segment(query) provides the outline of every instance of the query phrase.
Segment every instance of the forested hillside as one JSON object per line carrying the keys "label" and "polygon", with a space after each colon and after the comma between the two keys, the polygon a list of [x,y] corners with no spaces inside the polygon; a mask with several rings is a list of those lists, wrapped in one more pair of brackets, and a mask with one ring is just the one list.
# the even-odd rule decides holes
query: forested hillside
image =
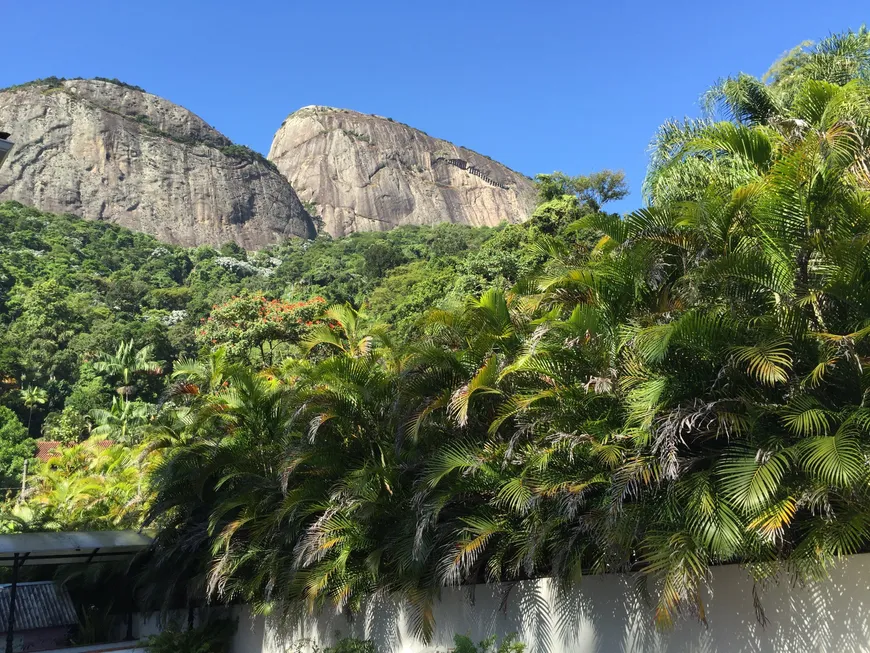
{"label": "forested hillside", "polygon": [[[167,365],[164,371],[171,374],[173,360],[207,352],[216,336],[238,353],[244,345],[244,361],[256,365],[275,359],[271,349],[297,343],[302,333],[261,326],[260,304],[284,308],[317,298],[325,304],[350,304],[389,326],[400,341],[419,333],[420,319],[429,308],[460,305],[466,296],[494,285],[506,289],[536,268],[546,257],[535,247],[541,235],[559,230],[570,222],[560,195],[571,192],[567,212],[585,212],[607,176],[573,179],[558,175],[541,177],[541,206],[533,222],[487,229],[445,224],[434,227],[403,227],[389,232],[361,233],[338,239],[323,236],[313,241],[290,239],[285,244],[250,253],[231,242],[223,247],[180,248],[160,243],[153,237],[108,224],[41,212],[15,203],[0,204],[0,379],[0,401],[17,412],[32,436],[66,440],[85,433],[88,414],[111,403],[113,393],[108,379],[94,372],[94,360],[130,341]],[[156,403],[167,382],[165,375],[139,379],[139,399]],[[27,406],[22,391],[35,389],[45,394],[37,405]],[[58,425],[76,424],[80,431],[72,433]]]}
{"label": "forested hillside", "polygon": [[[870,149],[870,32],[862,29],[796,49],[777,62],[764,80],[745,75],[725,79],[709,91],[706,118],[664,124],[654,140],[644,206],[623,216],[606,213],[606,202],[625,193],[619,174],[541,177],[536,215],[526,225],[479,231],[446,226],[285,245],[256,254],[165,248],[145,237],[7,206],[6,240],[4,368],[9,446],[21,441],[24,422],[74,443],[42,466],[4,516],[9,529],[154,527],[157,543],[139,584],[143,602],[171,597],[178,604],[243,600],[273,615],[326,606],[352,613],[376,592],[402,601],[417,634],[432,634],[432,605],[443,586],[550,576],[566,585],[589,573],[636,573],[662,628],[687,615],[705,618],[704,591],[711,565],[742,562],[757,581],[788,575],[796,581],[822,577],[838,557],[870,548]],[[751,597],[760,620],[764,601]]]}

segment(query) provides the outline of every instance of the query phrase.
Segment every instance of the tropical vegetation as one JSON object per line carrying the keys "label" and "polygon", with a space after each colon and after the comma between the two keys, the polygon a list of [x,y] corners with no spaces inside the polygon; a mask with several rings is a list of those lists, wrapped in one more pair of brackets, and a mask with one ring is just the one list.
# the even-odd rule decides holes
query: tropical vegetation
{"label": "tropical vegetation", "polygon": [[[0,245],[15,253],[4,263],[2,376],[11,388],[45,388],[47,404],[26,403],[18,390],[2,397],[17,414],[10,439],[26,437],[30,415],[48,431],[79,428],[79,442],[42,466],[9,511],[9,528],[149,526],[158,533],[143,585],[183,603],[245,601],[270,614],[328,606],[354,613],[376,592],[403,600],[418,635],[432,635],[432,605],[443,586],[551,577],[563,588],[591,573],[631,572],[646,582],[663,628],[683,614],[705,619],[704,588],[714,565],[740,562],[757,581],[787,573],[800,580],[822,578],[835,560],[870,546],[870,34],[862,28],[787,53],[763,80],[744,75],[726,79],[709,91],[706,118],[666,123],[655,137],[643,208],[621,216],[606,212],[608,202],[626,195],[619,173],[539,177],[540,204],[528,224],[486,231],[447,226],[290,243],[253,255],[233,249],[180,251],[118,229],[5,205]],[[111,244],[105,262],[87,254]]]}

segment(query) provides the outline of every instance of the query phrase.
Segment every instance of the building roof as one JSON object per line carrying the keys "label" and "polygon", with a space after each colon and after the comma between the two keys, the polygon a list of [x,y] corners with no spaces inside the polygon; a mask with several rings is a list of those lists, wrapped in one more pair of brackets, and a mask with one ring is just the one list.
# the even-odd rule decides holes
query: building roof
{"label": "building roof", "polygon": [[37,442],[37,451],[35,456],[40,462],[45,462],[55,455],[55,451],[63,444],[59,441],[51,441],[41,440]]}
{"label": "building roof", "polygon": [[56,532],[12,534],[0,535],[0,566],[12,566],[17,558],[20,566],[55,565],[86,562],[104,562],[129,556],[149,548],[154,539],[143,533],[132,531],[81,531],[79,532]]}
{"label": "building roof", "polygon": [[[19,631],[68,626],[77,623],[77,615],[69,594],[65,587],[48,582],[17,583],[15,617],[15,630]],[[9,615],[10,585],[0,585],[0,629],[5,630]]]}
{"label": "building roof", "polygon": [[[37,451],[35,456],[40,462],[45,462],[58,454],[60,449],[69,446],[60,441],[44,440],[39,440],[37,443]],[[113,443],[109,440],[102,440],[97,443],[97,446],[102,449],[109,448]]]}

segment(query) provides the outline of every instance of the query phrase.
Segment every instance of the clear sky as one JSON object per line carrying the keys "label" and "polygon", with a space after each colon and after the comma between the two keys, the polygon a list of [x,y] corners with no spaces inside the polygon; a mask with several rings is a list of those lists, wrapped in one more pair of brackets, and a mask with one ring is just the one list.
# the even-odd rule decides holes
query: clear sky
{"label": "clear sky", "polygon": [[742,71],[759,75],[784,51],[803,41],[861,25],[870,15],[863,0],[732,0],[727,3],[667,0],[553,1],[485,0],[397,1],[305,0],[0,0],[0,19],[3,25],[0,88],[40,77],[117,77],[189,108],[235,141],[267,154],[274,133],[288,113],[309,104],[329,105],[387,116],[486,154],[528,175],[559,170],[576,175],[607,167],[625,169],[634,194],[617,207],[625,211],[639,204],[649,140],[663,119],[699,114],[699,95],[718,78]]}

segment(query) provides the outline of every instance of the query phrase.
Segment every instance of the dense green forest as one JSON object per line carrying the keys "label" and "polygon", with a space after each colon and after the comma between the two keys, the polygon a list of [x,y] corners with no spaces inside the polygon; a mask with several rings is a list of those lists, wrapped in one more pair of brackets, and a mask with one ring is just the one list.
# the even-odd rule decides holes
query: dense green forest
{"label": "dense green forest", "polygon": [[484,230],[442,226],[287,243],[253,254],[236,248],[181,250],[120,229],[6,204],[1,210],[3,340],[0,358],[7,410],[0,413],[5,473],[14,486],[28,432],[69,442],[31,477],[19,501],[6,505],[4,521],[8,529],[152,527],[157,543],[141,579],[142,595],[188,602],[243,600],[271,613],[330,605],[352,612],[377,591],[405,600],[418,634],[432,633],[431,605],[444,585],[551,576],[568,583],[587,573],[632,572],[645,579],[659,625],[668,626],[680,615],[704,616],[703,590],[711,564],[742,562],[758,581],[788,572],[798,579],[822,577],[836,557],[867,549],[870,540],[870,343],[870,34],[862,28],[786,54],[763,80],[740,74],[710,89],[706,118],[664,124],[654,140],[643,207],[622,217],[606,212],[607,202],[626,193],[620,174],[608,172],[573,178],[558,174],[539,178],[540,204],[528,224]]}
{"label": "dense green forest", "polygon": [[[215,308],[244,297],[249,308],[263,297],[289,304],[321,297],[326,304],[348,304],[366,311],[392,327],[395,337],[404,340],[419,332],[420,318],[428,308],[460,305],[466,296],[492,286],[507,288],[539,266],[544,256],[532,246],[540,235],[557,231],[568,223],[555,221],[552,209],[568,187],[576,196],[570,209],[580,215],[608,176],[572,179],[557,174],[542,178],[542,206],[531,222],[489,229],[447,224],[430,227],[404,227],[383,233],[361,233],[337,240],[324,235],[312,241],[294,240],[257,252],[247,252],[231,242],[220,249],[205,247],[186,249],[163,244],[149,236],[104,223],[45,213],[14,203],[0,204],[0,354],[0,401],[18,413],[34,437],[67,440],[78,437],[60,427],[63,410],[84,416],[112,401],[111,380],[94,372],[94,360],[131,341],[168,365],[164,376],[137,379],[139,399],[156,402],[175,360],[207,352],[212,344],[197,337],[203,322]],[[271,346],[298,340],[300,335],[255,333],[254,316],[248,314],[244,339],[260,355],[254,363],[263,362],[259,345]],[[36,405],[21,392],[9,392],[33,388],[45,392]],[[617,197],[624,192],[618,175],[614,175]]]}

